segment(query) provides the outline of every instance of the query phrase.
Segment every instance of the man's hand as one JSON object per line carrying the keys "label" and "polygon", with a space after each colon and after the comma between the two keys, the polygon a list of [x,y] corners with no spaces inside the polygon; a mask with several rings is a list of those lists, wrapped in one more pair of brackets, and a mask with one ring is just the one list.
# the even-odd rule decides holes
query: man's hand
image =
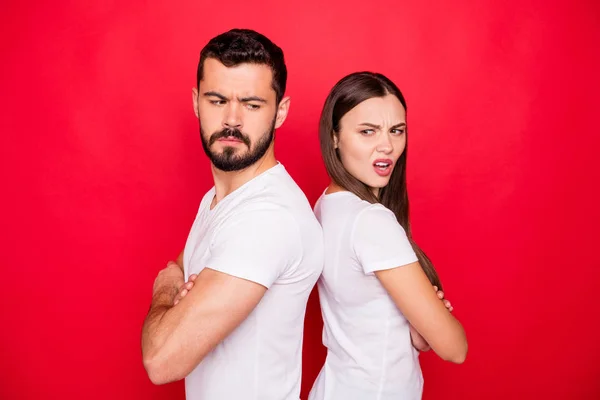
{"label": "man's hand", "polygon": [[174,307],[192,288],[194,284],[195,279],[197,278],[197,274],[193,274],[189,276],[188,282],[185,283],[180,287],[179,292],[175,297],[173,304]]}
{"label": "man's hand", "polygon": [[164,294],[170,294],[174,297],[184,283],[184,277],[182,269],[177,263],[170,261],[165,269],[160,270],[154,282],[153,291],[153,296]]}

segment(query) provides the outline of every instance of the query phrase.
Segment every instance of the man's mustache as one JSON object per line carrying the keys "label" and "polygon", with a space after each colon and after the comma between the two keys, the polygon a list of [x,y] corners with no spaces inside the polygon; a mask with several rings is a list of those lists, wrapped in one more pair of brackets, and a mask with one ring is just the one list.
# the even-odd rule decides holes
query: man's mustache
{"label": "man's mustache", "polygon": [[224,129],[212,135],[209,140],[209,147],[216,141],[222,138],[232,137],[241,140],[246,146],[250,147],[250,140],[248,136],[244,134],[238,129]]}

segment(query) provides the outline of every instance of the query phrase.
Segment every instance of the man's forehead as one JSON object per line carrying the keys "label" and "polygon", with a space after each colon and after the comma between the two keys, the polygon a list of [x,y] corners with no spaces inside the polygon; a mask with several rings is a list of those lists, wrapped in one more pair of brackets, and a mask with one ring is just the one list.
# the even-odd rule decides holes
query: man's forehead
{"label": "man's forehead", "polygon": [[227,67],[217,60],[210,58],[205,61],[203,73],[203,78],[200,83],[203,91],[217,91],[236,92],[236,94],[253,95],[259,92],[265,95],[270,92],[275,92],[272,88],[272,72],[269,66],[263,64],[245,63],[230,67]]}

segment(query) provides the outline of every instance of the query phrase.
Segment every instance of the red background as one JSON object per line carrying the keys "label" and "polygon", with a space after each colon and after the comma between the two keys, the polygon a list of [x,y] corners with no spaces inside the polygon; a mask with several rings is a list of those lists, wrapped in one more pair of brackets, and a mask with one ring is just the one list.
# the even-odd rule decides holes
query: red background
{"label": "red background", "polygon": [[[600,169],[593,158],[600,144],[598,122],[600,7],[597,2],[508,0],[504,2],[354,1],[256,2],[128,1],[4,2],[1,16],[1,117],[2,238],[0,399],[58,398],[115,399],[183,399],[182,382],[155,388],[149,381],[141,364],[140,333],[156,272],[181,251],[202,194],[212,185],[208,163],[202,151],[190,98],[199,51],[209,38],[232,27],[250,27],[265,33],[284,49],[289,69],[290,116],[277,135],[277,155],[313,203],[327,183],[317,143],[317,120],[328,90],[345,74],[358,70],[377,70],[391,77],[405,93],[409,105],[410,149],[408,176],[415,238],[434,260],[468,335],[470,351],[465,365],[451,365],[428,353],[422,356],[426,399],[600,399],[600,326],[596,285],[600,276],[598,188]],[[306,318],[303,393],[304,399],[323,361],[320,312],[313,292]]]}

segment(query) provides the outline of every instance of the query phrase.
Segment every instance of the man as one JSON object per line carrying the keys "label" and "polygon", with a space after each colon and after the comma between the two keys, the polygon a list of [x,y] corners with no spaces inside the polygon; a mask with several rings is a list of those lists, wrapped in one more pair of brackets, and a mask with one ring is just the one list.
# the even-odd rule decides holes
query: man
{"label": "man", "polygon": [[157,385],[185,378],[186,399],[227,400],[231,399],[282,400],[299,398],[300,389],[303,324],[307,299],[322,270],[323,260],[322,231],[305,196],[274,156],[274,131],[282,125],[288,113],[290,99],[284,96],[287,75],[282,50],[264,36],[254,31],[235,29],[213,38],[201,52],[193,98],[194,109],[200,123],[200,134],[204,150],[210,159],[214,186],[203,198],[184,249],[177,262],[171,262],[158,275],[154,283],[152,305],[143,327],[142,346],[144,365],[151,380]]}

